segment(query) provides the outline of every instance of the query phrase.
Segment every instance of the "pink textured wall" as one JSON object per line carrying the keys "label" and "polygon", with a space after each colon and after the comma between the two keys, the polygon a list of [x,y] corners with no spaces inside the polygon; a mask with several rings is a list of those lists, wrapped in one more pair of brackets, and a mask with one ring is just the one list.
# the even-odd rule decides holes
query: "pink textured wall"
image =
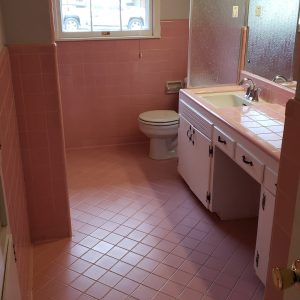
{"label": "pink textured wall", "polygon": [[10,63],[7,49],[3,48],[0,52],[0,143],[2,147],[2,165],[3,179],[6,196],[6,202],[11,230],[16,251],[18,272],[23,299],[29,299],[31,260],[31,247],[25,190],[24,177],[22,166],[18,132],[13,88],[12,84]]}
{"label": "pink textured wall", "polygon": [[[178,95],[165,95],[164,90],[166,80],[183,80],[187,73],[188,33],[188,20],[173,20],[169,21],[161,21],[161,39],[130,40],[58,42],[59,69],[62,97],[63,116],[67,148],[90,147],[102,145],[145,141],[145,137],[139,132],[137,120],[139,113],[147,110],[160,109],[177,109]],[[142,58],[139,58],[139,50],[141,50]]]}
{"label": "pink textured wall", "polygon": [[296,80],[300,80],[299,76],[300,62],[300,32],[298,32],[296,38],[295,54],[294,61],[294,79]]}
{"label": "pink textured wall", "polygon": [[69,236],[71,232],[70,225],[70,217],[68,197],[66,177],[64,143],[57,76],[56,61],[56,45],[21,45],[9,47],[12,66],[14,88],[21,144],[21,148],[27,195],[31,237],[33,242],[48,240]]}
{"label": "pink textured wall", "polygon": [[[271,271],[273,266],[280,266],[284,267],[288,266],[289,252],[293,227],[294,211],[296,203],[298,186],[300,175],[300,163],[299,159],[300,147],[299,135],[300,129],[300,87],[299,80],[295,98],[298,100],[291,100],[287,103],[286,110],[286,118],[281,155],[276,202],[273,226],[268,277],[265,293],[265,300],[283,300],[283,292],[275,288],[272,279]],[[294,72],[295,78],[300,78],[300,57],[299,50],[296,54],[294,62]],[[298,32],[297,39],[297,44],[296,49],[300,50],[300,36]]]}

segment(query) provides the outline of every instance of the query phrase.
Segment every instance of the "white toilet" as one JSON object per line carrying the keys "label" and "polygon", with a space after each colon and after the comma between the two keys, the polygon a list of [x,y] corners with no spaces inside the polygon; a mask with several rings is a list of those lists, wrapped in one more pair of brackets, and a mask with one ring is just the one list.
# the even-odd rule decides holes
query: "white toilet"
{"label": "white toilet", "polygon": [[177,156],[177,139],[179,123],[179,115],[175,111],[171,110],[156,110],[144,112],[139,115],[139,125],[140,129],[146,136],[150,138],[150,149],[149,154],[150,158],[158,160],[167,159],[173,158]]}

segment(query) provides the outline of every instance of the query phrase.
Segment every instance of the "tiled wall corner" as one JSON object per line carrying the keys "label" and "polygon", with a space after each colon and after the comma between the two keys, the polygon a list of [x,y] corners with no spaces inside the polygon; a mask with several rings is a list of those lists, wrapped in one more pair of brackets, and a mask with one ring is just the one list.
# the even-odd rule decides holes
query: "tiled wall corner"
{"label": "tiled wall corner", "polygon": [[10,64],[8,50],[5,48],[0,51],[0,142],[2,149],[2,167],[4,187],[6,195],[6,202],[8,213],[9,221],[15,247],[17,259],[17,265],[20,282],[20,286],[23,299],[29,299],[31,285],[30,281],[31,265],[31,255],[32,249],[30,240],[29,227],[23,169],[22,166],[18,131],[15,106]]}
{"label": "tiled wall corner", "polygon": [[12,66],[12,70],[21,146],[22,158],[24,167],[31,235],[32,241],[36,242],[70,236],[71,233],[65,163],[64,141],[56,65],[56,45],[21,45],[9,47]]}
{"label": "tiled wall corner", "polygon": [[[294,210],[297,197],[297,192],[300,175],[300,163],[299,159],[300,147],[299,135],[300,129],[300,101],[291,100],[287,103],[286,114],[286,119],[280,165],[278,184],[278,190],[276,198],[275,215],[272,234],[272,241],[269,266],[273,267],[278,266],[287,266],[289,253],[289,248],[293,226]],[[273,285],[270,268],[269,272],[265,295],[265,300],[282,300],[283,295],[281,291],[276,289]]]}
{"label": "tiled wall corner", "polygon": [[[187,73],[188,35],[189,29],[187,20],[161,21],[161,39],[91,41],[62,42],[58,43],[59,65],[59,71],[62,95],[62,102],[66,144],[67,148],[93,147],[103,145],[146,141],[145,137],[139,132],[137,120],[139,113],[147,110],[162,109],[177,109],[178,103],[178,95],[165,95],[165,81],[170,80],[183,80]],[[141,50],[142,58],[138,57]]]}

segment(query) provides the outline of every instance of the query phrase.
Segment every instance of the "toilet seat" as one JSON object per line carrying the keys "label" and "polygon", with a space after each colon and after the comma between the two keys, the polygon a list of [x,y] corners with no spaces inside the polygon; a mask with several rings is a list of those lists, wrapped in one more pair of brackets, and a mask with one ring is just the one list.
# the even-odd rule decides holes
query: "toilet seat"
{"label": "toilet seat", "polygon": [[175,125],[179,123],[179,116],[176,111],[170,110],[153,110],[155,111],[150,111],[144,112],[139,115],[139,120],[140,122],[148,125],[157,126],[166,126]]}

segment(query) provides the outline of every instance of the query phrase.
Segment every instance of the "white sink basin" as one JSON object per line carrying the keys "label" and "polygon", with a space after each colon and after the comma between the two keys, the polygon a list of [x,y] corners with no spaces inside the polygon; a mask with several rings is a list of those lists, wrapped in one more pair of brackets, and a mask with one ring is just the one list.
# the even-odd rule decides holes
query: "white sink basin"
{"label": "white sink basin", "polygon": [[229,93],[211,93],[209,94],[200,94],[202,95],[200,96],[213,105],[219,108],[231,107],[250,106],[253,104],[248,100],[246,100],[243,96],[243,94]]}

